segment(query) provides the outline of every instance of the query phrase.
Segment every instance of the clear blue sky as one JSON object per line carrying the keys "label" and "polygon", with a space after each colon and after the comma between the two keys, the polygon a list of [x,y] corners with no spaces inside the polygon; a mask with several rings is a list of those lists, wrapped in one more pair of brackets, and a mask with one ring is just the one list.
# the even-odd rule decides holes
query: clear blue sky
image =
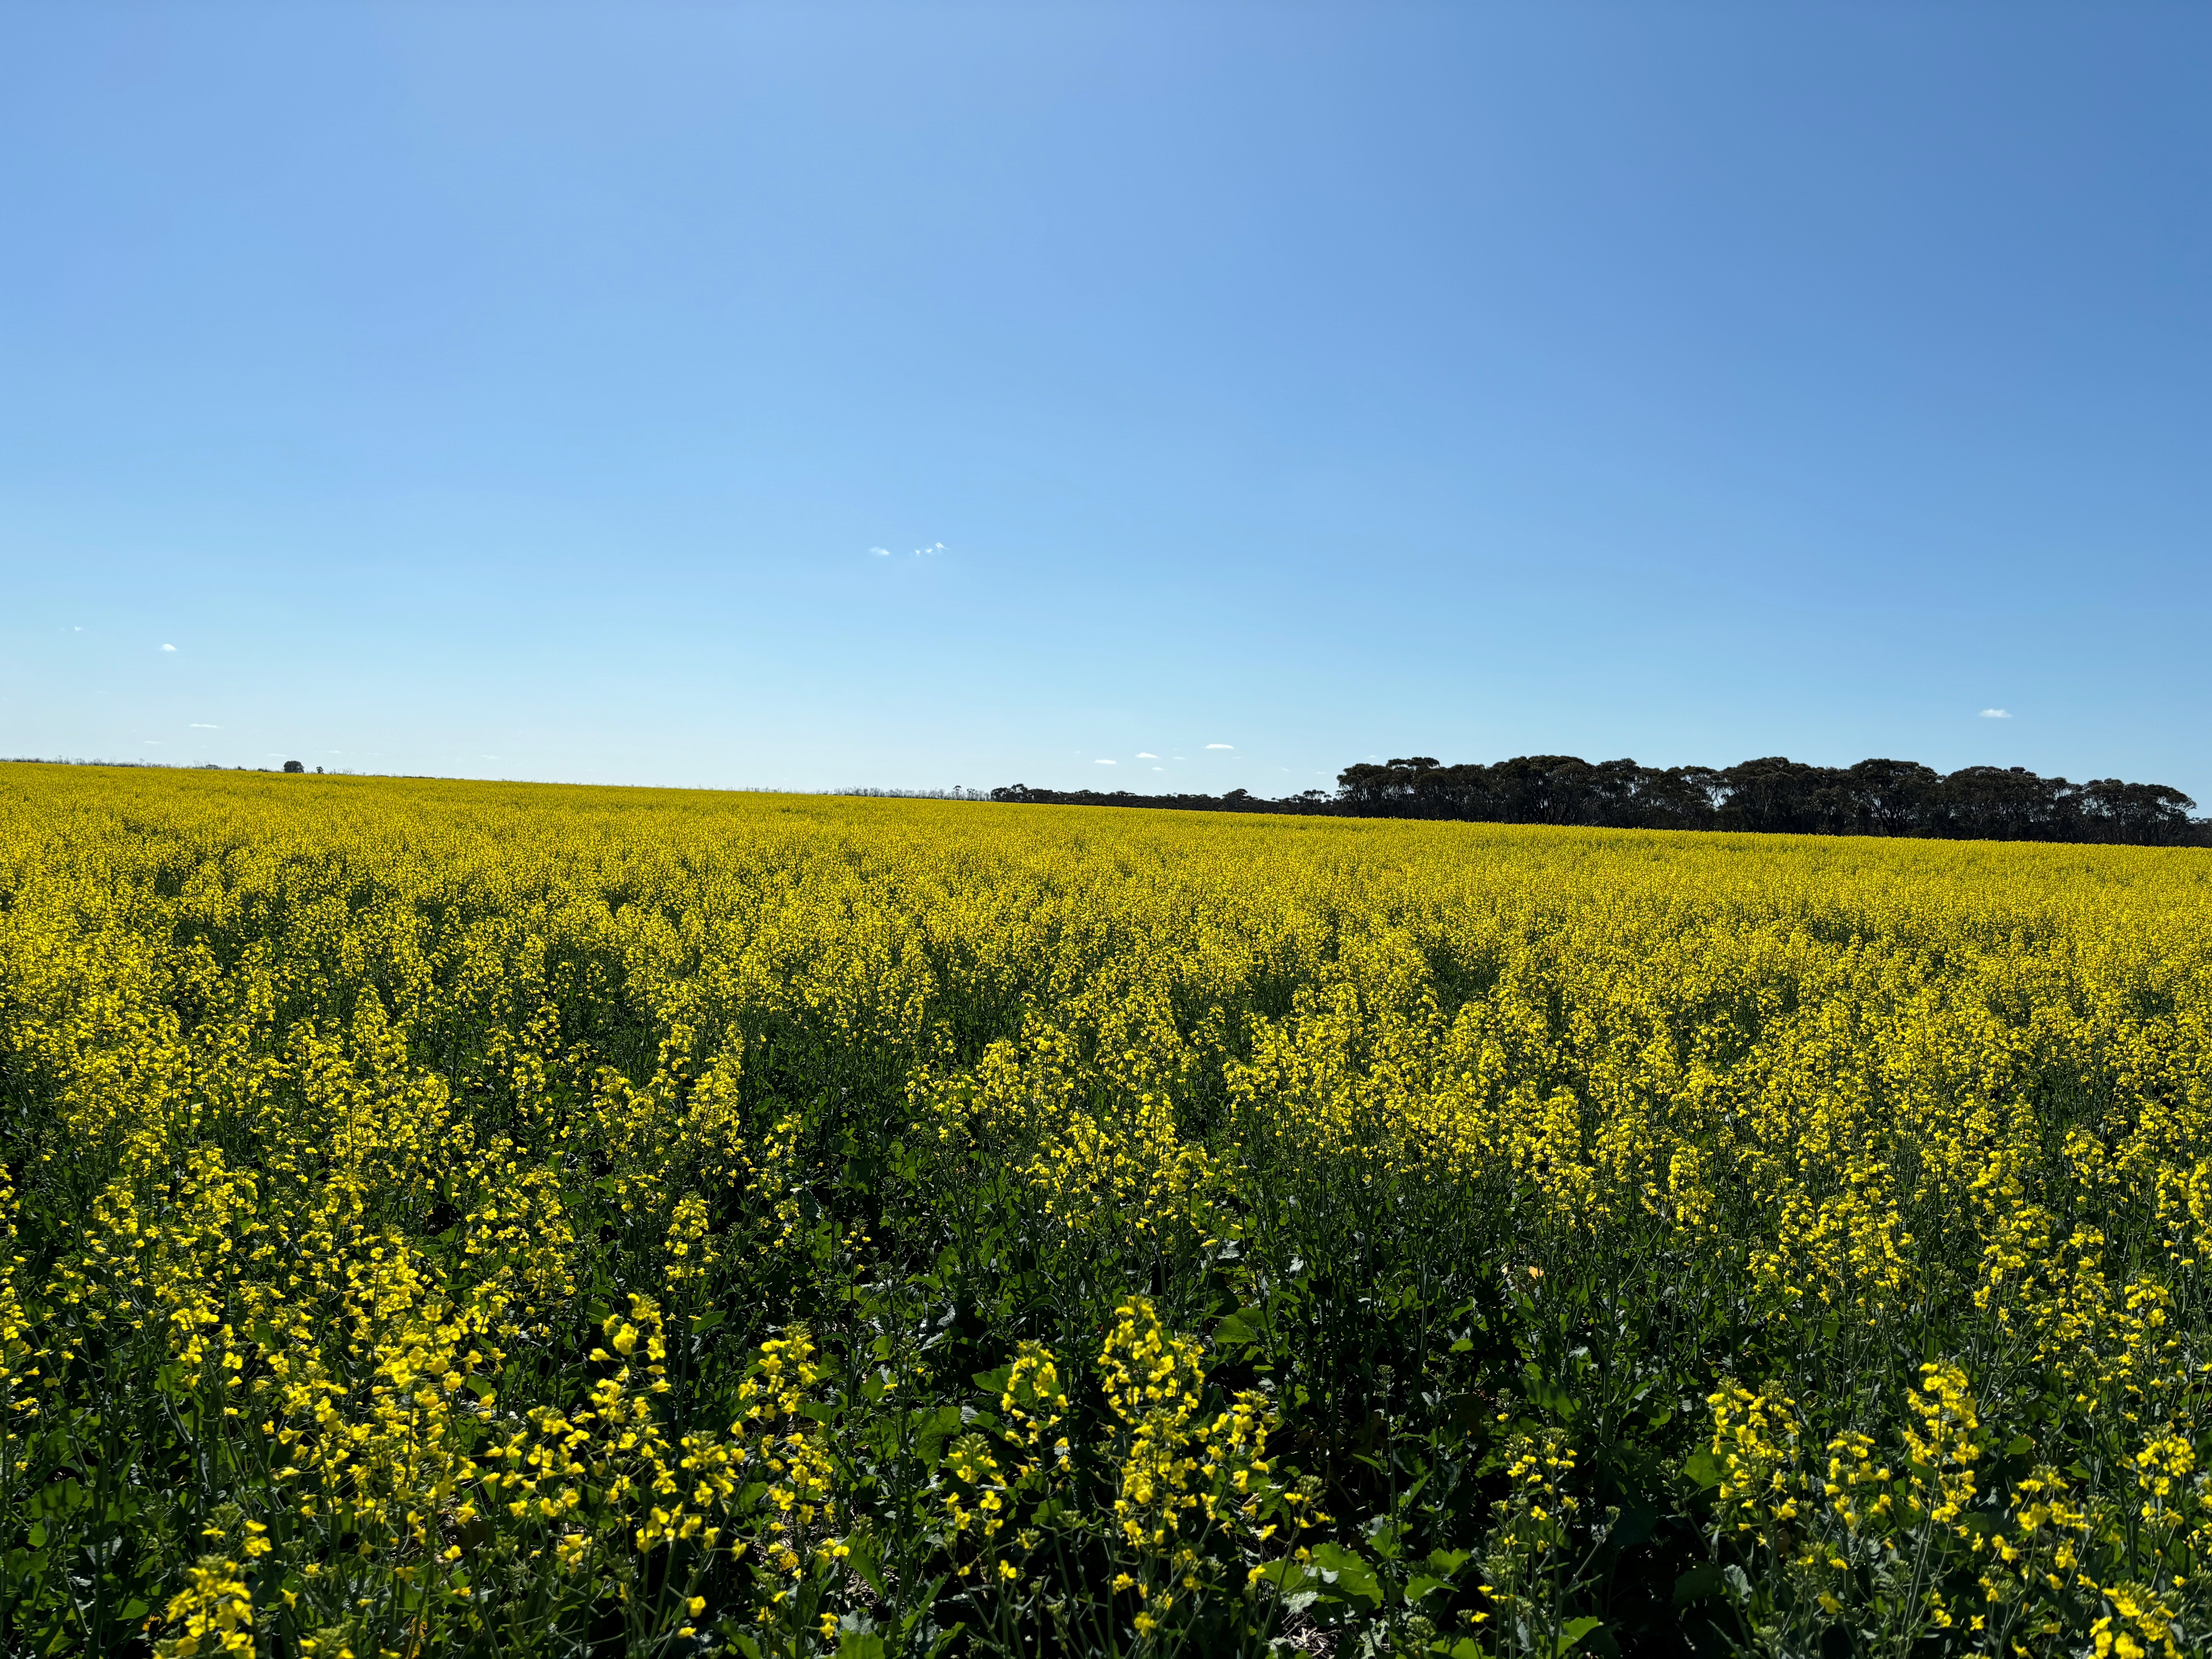
{"label": "clear blue sky", "polygon": [[228,6],[197,3],[0,9],[0,751],[641,783],[1304,788],[1362,757],[1551,753],[1723,764],[1772,752],[1832,764],[1875,755],[2178,783],[2212,810],[2212,9],[2201,4],[1009,5]]}

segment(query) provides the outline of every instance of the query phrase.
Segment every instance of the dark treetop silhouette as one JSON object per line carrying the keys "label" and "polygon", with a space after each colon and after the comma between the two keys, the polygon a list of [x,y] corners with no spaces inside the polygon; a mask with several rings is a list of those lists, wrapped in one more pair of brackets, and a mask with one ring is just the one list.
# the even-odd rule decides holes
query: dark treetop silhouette
{"label": "dark treetop silhouette", "polygon": [[2212,821],[2191,817],[2195,801],[2172,787],[2105,779],[2078,784],[2015,768],[1969,767],[1945,775],[1913,762],[1870,758],[1847,768],[1824,768],[1771,756],[1723,769],[1692,766],[1656,769],[1625,759],[1592,763],[1572,756],[1524,756],[1488,764],[1443,765],[1427,756],[1352,765],[1340,772],[1334,796],[1316,789],[1272,801],[1236,789],[1222,796],[1038,790],[1018,784],[992,790],[994,800],[1038,804],[1091,805],[1601,827],[1683,829],[2212,847]]}

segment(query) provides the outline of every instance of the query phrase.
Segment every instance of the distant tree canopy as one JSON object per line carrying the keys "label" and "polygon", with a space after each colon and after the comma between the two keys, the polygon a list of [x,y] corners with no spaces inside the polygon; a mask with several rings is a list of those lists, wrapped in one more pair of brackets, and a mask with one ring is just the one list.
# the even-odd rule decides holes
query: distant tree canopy
{"label": "distant tree canopy", "polygon": [[2077,784],[2014,768],[1968,767],[1945,775],[1917,763],[1871,758],[1848,768],[1824,768],[1771,756],[1727,768],[1650,768],[1626,759],[1592,763],[1573,756],[1526,756],[1486,764],[1443,765],[1433,757],[1416,756],[1347,767],[1333,797],[1318,789],[1272,802],[1237,789],[1224,797],[1043,791],[1018,784],[991,791],[996,800],[1455,820],[1515,823],[2171,845],[2212,845],[2212,822],[2191,817],[2196,802],[2172,787],[2105,779]]}

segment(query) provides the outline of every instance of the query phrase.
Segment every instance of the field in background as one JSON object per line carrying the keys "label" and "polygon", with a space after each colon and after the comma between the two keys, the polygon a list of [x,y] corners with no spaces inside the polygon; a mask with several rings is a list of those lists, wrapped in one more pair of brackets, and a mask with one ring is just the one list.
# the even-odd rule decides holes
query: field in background
{"label": "field in background", "polygon": [[21,766],[0,770],[0,1650],[204,1654],[1226,1653],[1281,1644],[1338,1653],[2179,1654],[2207,1642],[2206,1247],[2212,1244],[2212,861],[2196,851],[1779,838]]}

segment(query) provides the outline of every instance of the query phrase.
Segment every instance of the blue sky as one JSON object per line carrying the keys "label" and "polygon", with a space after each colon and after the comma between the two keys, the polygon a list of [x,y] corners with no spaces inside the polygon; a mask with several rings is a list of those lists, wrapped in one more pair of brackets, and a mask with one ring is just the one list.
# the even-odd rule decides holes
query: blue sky
{"label": "blue sky", "polygon": [[641,783],[1303,789],[1364,757],[1568,752],[1664,763],[1885,756],[2173,782],[2212,807],[2205,636],[2212,586],[2212,9],[2196,4],[1214,5],[8,7],[0,27],[0,751]]}

